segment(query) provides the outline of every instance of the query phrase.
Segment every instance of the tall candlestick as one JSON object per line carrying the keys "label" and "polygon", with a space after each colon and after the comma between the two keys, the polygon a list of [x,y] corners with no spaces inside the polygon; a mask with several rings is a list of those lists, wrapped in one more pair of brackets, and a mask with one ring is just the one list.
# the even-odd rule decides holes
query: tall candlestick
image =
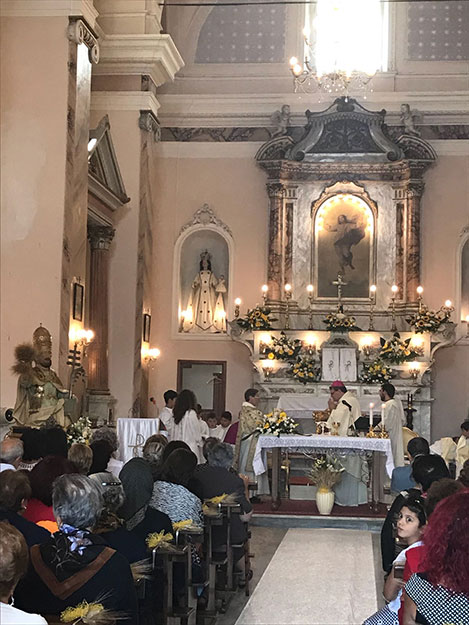
{"label": "tall candlestick", "polygon": [[265,284],[261,286],[263,302],[264,308],[266,305],[267,301],[268,285]]}
{"label": "tall candlestick", "polygon": [[385,410],[384,403],[381,407],[381,428],[383,432],[385,429]]}
{"label": "tall candlestick", "polygon": [[377,288],[374,284],[370,286],[370,304],[369,325],[369,330],[372,331],[374,330],[374,310],[376,299],[376,292]]}
{"label": "tall candlestick", "polygon": [[418,295],[418,312],[421,313],[422,311],[422,298],[423,288],[422,286],[418,286],[416,290]]}
{"label": "tall candlestick", "polygon": [[391,306],[392,322],[391,331],[395,332],[397,329],[396,322],[395,305],[395,301],[396,295],[399,289],[397,285],[392,285],[391,289],[392,293],[391,302]]}
{"label": "tall candlestick", "polygon": [[286,302],[285,323],[285,329],[290,329],[290,318],[289,303],[292,296],[291,289],[292,289],[291,285],[288,283],[284,286]]}
{"label": "tall candlestick", "polygon": [[314,285],[311,284],[307,285],[308,299],[309,324],[308,329],[312,330],[313,328],[313,310],[312,306],[313,298],[313,286]]}
{"label": "tall candlestick", "polygon": [[374,405],[375,404],[371,403],[369,405],[369,424],[370,430],[373,426],[373,411]]}
{"label": "tall candlestick", "polygon": [[236,298],[234,301],[235,305],[234,316],[236,320],[239,316],[240,312],[241,299],[240,298]]}

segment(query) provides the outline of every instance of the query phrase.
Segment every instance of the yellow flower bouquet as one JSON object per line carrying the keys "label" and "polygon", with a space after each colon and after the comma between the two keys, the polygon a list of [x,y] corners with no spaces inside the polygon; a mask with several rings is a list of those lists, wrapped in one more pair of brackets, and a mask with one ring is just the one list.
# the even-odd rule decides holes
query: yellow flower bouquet
{"label": "yellow flower bouquet", "polygon": [[273,412],[266,414],[263,419],[256,428],[258,432],[265,435],[270,434],[278,436],[282,434],[294,434],[299,424],[297,423],[283,411],[276,409]]}
{"label": "yellow flower bouquet", "polygon": [[245,316],[236,320],[237,324],[244,330],[268,330],[272,327],[271,323],[277,319],[270,317],[271,312],[270,308],[263,306],[256,305],[254,309],[248,310]]}

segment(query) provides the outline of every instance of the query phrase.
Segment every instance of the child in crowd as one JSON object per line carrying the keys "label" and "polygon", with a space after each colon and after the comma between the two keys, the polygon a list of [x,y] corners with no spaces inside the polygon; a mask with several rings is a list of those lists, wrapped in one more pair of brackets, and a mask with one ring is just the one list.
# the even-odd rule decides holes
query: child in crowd
{"label": "child in crowd", "polygon": [[404,584],[403,575],[407,552],[412,549],[422,544],[421,537],[426,521],[426,515],[423,498],[419,496],[411,496],[406,498],[400,510],[397,521],[397,536],[400,541],[404,542],[407,546],[394,560],[392,569],[385,582],[383,593],[385,600],[388,602],[386,606],[365,620],[363,625],[399,625],[398,613],[401,606],[401,597]]}

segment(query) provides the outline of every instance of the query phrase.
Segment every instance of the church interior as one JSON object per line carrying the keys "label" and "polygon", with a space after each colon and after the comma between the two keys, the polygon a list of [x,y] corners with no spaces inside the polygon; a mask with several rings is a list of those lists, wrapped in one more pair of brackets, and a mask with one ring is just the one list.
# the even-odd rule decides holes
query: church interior
{"label": "church interior", "polygon": [[[70,622],[217,625],[469,624],[468,571],[445,576],[429,556],[439,529],[447,522],[446,541],[452,541],[452,513],[469,536],[469,82],[469,0],[0,0],[1,215],[0,528],[0,553],[23,572],[0,579],[1,623],[57,623],[69,608],[88,603]],[[51,582],[47,543],[73,552],[74,564],[83,576],[93,556],[103,567],[65,592],[63,570]],[[72,521],[82,499],[101,521],[80,526]],[[469,545],[454,534],[455,563],[469,556]],[[30,556],[12,553],[23,534]],[[405,529],[405,509],[419,528]],[[31,598],[27,584],[46,589]],[[25,493],[11,505],[13,489]]]}

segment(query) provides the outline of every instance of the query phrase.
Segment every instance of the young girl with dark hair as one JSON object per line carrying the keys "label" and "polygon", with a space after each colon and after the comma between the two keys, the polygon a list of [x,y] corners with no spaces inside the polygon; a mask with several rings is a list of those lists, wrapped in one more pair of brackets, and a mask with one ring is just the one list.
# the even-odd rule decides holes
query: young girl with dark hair
{"label": "young girl with dark hair", "polygon": [[421,535],[426,522],[426,516],[423,497],[418,496],[411,496],[405,499],[398,515],[396,527],[397,531],[397,537],[408,546],[395,558],[390,574],[386,579],[383,592],[387,605],[364,621],[364,625],[399,625],[398,613],[401,606],[402,592],[404,586],[403,573],[407,552],[421,544]]}

